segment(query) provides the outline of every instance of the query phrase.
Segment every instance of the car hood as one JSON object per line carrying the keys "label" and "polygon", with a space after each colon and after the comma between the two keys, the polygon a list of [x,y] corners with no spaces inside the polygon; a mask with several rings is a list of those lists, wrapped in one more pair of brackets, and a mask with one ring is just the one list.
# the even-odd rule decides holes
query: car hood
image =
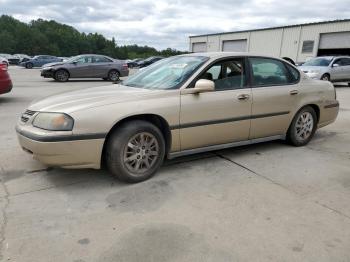
{"label": "car hood", "polygon": [[52,63],[48,63],[43,66],[44,67],[50,67],[62,65],[65,63],[62,62],[54,62]]}
{"label": "car hood", "polygon": [[319,66],[299,66],[299,69],[305,72],[306,71],[310,72],[309,71],[311,70],[316,71],[323,71],[327,69],[327,67]]}
{"label": "car hood", "polygon": [[107,86],[90,88],[69,92],[59,94],[47,97],[41,100],[33,102],[28,109],[33,111],[56,112],[70,113],[76,111],[94,107],[102,106],[104,105],[144,99],[149,99],[154,97],[158,97],[162,95],[166,95],[168,92],[161,90],[152,90],[140,88],[134,88],[121,85],[114,85],[116,84]]}

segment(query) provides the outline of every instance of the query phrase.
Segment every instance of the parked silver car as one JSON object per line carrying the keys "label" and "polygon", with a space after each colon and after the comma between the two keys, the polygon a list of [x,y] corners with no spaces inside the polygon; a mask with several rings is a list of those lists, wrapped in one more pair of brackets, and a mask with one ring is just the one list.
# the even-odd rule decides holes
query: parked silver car
{"label": "parked silver car", "polygon": [[317,57],[310,60],[305,63],[299,67],[305,74],[314,79],[329,81],[334,82],[350,82],[350,62],[350,57],[346,56],[342,57],[325,56],[323,57]]}
{"label": "parked silver car", "polygon": [[44,65],[41,71],[41,76],[47,78],[53,78],[57,81],[61,82],[65,82],[69,80],[69,78],[101,78],[105,80],[118,81],[119,77],[128,76],[129,70],[127,64],[122,61],[111,58],[107,56],[91,54],[83,55],[76,56],[71,58],[66,61],[57,63],[51,63]]}

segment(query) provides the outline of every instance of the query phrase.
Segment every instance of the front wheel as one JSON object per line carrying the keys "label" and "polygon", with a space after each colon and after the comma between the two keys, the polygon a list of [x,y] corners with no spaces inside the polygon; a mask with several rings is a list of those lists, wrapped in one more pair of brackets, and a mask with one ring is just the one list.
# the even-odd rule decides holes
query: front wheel
{"label": "front wheel", "polygon": [[303,146],[309,143],[309,142],[312,138],[316,130],[317,126],[317,116],[313,108],[309,106],[302,108],[295,116],[290,126],[287,134],[287,138],[290,143],[295,146]]}
{"label": "front wheel", "polygon": [[107,166],[111,173],[120,180],[131,183],[135,183],[143,181],[154,175],[161,165],[163,161],[165,153],[165,142],[161,131],[155,126],[147,121],[139,120],[125,123],[112,133],[108,140],[105,154]]}
{"label": "front wheel", "polygon": [[323,76],[322,74],[321,80],[326,81],[330,81],[330,77],[329,74],[324,74]]}
{"label": "front wheel", "polygon": [[64,82],[68,81],[69,77],[69,73],[65,70],[61,69],[59,71],[58,69],[55,73],[54,77],[56,81],[60,82]]}
{"label": "front wheel", "polygon": [[33,68],[33,64],[31,63],[27,63],[26,66],[27,69],[32,69]]}
{"label": "front wheel", "polygon": [[110,81],[114,81],[114,82],[119,80],[120,75],[118,71],[116,70],[111,70],[111,72],[110,70],[108,74],[108,78]]}

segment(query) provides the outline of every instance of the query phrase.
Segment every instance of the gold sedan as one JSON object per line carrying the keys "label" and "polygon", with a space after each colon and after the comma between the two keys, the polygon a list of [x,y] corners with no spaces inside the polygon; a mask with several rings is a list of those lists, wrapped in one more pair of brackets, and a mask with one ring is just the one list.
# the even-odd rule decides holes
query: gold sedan
{"label": "gold sedan", "polygon": [[276,58],[240,53],[198,53],[178,56],[162,60],[138,72],[120,84],[82,90],[52,96],[30,105],[21,117],[16,128],[20,145],[36,159],[48,165],[69,168],[92,168],[99,169],[104,162],[111,173],[121,180],[129,182],[138,182],[149,178],[158,170],[165,158],[172,158],[185,155],[272,140],[286,140],[295,146],[303,146],[309,142],[317,129],[335,121],[339,108],[334,87],[331,83],[311,79],[287,62]]}

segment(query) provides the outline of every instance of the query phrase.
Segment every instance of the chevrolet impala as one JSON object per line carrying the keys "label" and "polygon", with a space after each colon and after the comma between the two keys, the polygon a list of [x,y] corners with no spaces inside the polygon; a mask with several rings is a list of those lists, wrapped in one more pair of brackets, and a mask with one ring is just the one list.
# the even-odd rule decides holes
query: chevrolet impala
{"label": "chevrolet impala", "polygon": [[31,104],[21,117],[16,127],[20,146],[36,159],[48,165],[66,168],[100,168],[105,165],[111,173],[121,180],[128,182],[139,182],[149,178],[158,170],[165,158],[170,158],[207,151],[274,140],[286,140],[294,146],[305,146],[312,138],[316,130],[335,121],[339,108],[335,90],[331,83],[312,79],[289,63],[280,59],[246,53],[219,53],[196,53],[171,57],[160,61],[136,73],[120,84],[86,89],[55,95]]}

